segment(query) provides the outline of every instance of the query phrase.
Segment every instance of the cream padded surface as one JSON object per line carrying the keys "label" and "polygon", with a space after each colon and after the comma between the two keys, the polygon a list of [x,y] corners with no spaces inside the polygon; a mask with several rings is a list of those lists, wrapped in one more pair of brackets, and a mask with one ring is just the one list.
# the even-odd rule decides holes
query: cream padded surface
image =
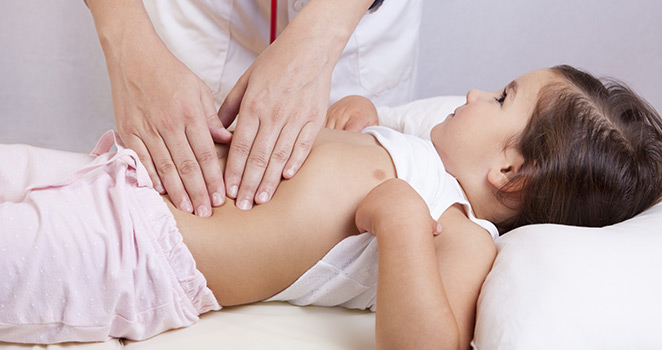
{"label": "cream padded surface", "polygon": [[38,346],[0,343],[0,350],[46,349],[51,350],[107,350],[114,349],[137,350],[225,349],[317,349],[321,350],[346,349],[374,349],[374,313],[340,308],[314,307],[300,307],[280,302],[269,302],[229,308],[203,315],[199,322],[190,327],[167,332],[142,342],[135,342],[120,340],[112,340],[102,343],[79,344],[75,343],[60,345]]}

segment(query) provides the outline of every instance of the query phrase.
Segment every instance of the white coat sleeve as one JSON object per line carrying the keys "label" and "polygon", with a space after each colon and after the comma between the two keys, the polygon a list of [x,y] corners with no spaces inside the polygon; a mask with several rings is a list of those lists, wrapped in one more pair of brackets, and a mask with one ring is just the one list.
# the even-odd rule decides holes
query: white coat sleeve
{"label": "white coat sleeve", "polygon": [[430,139],[429,135],[432,128],[437,124],[441,122],[458,107],[465,103],[466,100],[464,96],[440,96],[415,101],[396,107],[387,107],[383,106],[377,108],[379,125],[385,126],[406,134],[414,135],[426,139]]}

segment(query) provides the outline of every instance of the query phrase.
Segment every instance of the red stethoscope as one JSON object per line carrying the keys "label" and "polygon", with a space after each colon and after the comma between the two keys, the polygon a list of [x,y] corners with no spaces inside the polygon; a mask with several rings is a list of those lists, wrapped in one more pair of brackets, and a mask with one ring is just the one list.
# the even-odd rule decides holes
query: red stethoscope
{"label": "red stethoscope", "polygon": [[271,0],[271,7],[270,28],[270,44],[274,42],[276,38],[277,15],[277,1],[279,0]]}

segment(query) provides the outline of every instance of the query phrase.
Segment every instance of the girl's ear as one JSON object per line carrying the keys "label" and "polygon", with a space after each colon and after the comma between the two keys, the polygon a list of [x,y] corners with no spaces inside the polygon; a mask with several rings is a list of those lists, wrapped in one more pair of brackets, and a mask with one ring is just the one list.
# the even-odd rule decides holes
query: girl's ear
{"label": "girl's ear", "polygon": [[[502,189],[513,177],[519,173],[524,162],[524,157],[514,149],[510,148],[503,152],[501,159],[495,162],[488,172],[487,177],[488,182],[497,189]],[[508,192],[516,192],[522,189],[522,183],[516,183],[505,189]]]}

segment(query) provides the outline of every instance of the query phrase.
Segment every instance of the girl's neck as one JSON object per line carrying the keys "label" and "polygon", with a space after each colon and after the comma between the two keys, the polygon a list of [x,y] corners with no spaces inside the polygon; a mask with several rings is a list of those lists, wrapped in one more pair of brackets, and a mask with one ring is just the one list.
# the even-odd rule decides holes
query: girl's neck
{"label": "girl's neck", "polygon": [[476,218],[487,220],[495,224],[506,221],[508,218],[513,217],[516,213],[515,209],[510,208],[503,204],[497,197],[498,190],[486,181],[480,184],[468,183],[464,183],[458,179],[464,193],[471,206],[473,212]]}

